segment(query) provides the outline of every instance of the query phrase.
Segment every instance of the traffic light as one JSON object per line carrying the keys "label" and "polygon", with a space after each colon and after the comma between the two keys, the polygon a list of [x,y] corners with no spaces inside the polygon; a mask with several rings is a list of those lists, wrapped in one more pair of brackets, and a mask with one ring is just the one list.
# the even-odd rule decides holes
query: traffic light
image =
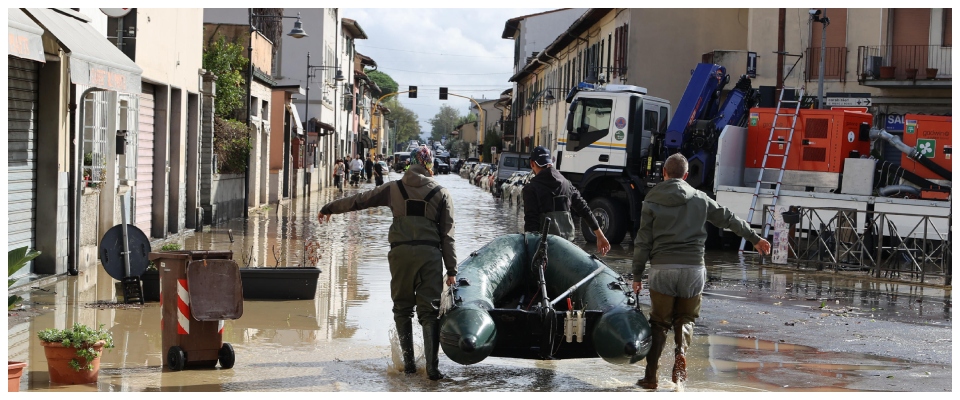
{"label": "traffic light", "polygon": [[441,100],[447,100],[448,98],[448,92],[446,87],[440,87],[440,91],[439,98]]}
{"label": "traffic light", "polygon": [[409,90],[408,95],[409,98],[417,98],[417,86],[409,86]]}

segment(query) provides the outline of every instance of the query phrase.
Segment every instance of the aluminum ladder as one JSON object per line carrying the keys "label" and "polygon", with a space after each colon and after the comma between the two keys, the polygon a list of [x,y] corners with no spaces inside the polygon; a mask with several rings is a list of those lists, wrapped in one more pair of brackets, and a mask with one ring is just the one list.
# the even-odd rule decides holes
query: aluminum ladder
{"label": "aluminum ladder", "polygon": [[[771,207],[775,207],[777,203],[788,156],[790,151],[800,107],[804,92],[803,88],[793,88],[783,87],[781,91],[761,166],[746,221],[751,224],[758,201],[762,184],[775,184]],[[767,162],[772,157],[781,157],[778,177],[776,182],[763,181],[764,174],[767,167]],[[770,154],[770,149],[775,140],[776,132],[789,130],[785,150],[782,154]],[[761,237],[766,238],[774,215],[770,214],[764,221]],[[780,117],[789,118],[790,127],[778,127],[778,121]],[[784,100],[784,94],[788,92],[796,93],[795,100]],[[738,253],[743,253],[746,242],[746,238],[742,238]],[[785,110],[789,112],[781,112],[785,103],[794,106]]]}

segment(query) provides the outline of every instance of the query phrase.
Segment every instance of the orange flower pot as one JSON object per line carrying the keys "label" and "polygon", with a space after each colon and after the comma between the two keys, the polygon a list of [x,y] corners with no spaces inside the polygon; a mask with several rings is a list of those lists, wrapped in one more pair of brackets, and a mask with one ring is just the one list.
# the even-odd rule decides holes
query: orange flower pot
{"label": "orange flower pot", "polygon": [[23,371],[27,365],[25,362],[11,361],[8,360],[8,392],[18,392],[19,390],[21,378]]}
{"label": "orange flower pot", "polygon": [[[87,384],[97,382],[100,368],[100,361],[105,341],[98,341],[91,346],[98,354],[90,364],[93,368],[88,371],[86,360],[77,356],[77,349],[73,347],[66,347],[58,342],[54,343],[41,341],[48,365],[48,369],[51,383],[74,385],[72,384]],[[76,360],[82,368],[76,372],[69,364],[71,360]]]}

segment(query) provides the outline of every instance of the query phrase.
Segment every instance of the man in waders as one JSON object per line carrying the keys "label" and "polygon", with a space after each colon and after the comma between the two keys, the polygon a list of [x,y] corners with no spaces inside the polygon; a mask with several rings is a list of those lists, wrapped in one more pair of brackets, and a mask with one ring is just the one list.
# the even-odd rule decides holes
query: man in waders
{"label": "man in waders", "polygon": [[705,222],[709,222],[718,228],[728,229],[751,242],[761,254],[768,254],[772,245],[755,233],[748,223],[714,201],[703,192],[695,189],[686,183],[688,163],[684,156],[678,153],[668,157],[663,166],[663,180],[648,192],[643,202],[640,225],[635,242],[635,250],[632,267],[634,292],[639,293],[642,288],[641,278],[648,260],[651,264],[648,281],[651,303],[650,320],[653,339],[651,347],[646,357],[647,363],[644,377],[636,384],[647,389],[658,388],[657,371],[660,357],[666,343],[667,330],[673,328],[675,342],[675,362],[672,373],[672,381],[677,384],[686,380],[686,365],[685,352],[691,341],[695,319],[699,317],[702,293],[706,278],[704,259],[704,243],[707,237]]}
{"label": "man in waders", "polygon": [[391,248],[388,259],[391,276],[391,295],[393,302],[393,312],[406,373],[416,373],[416,368],[413,347],[412,318],[415,307],[423,332],[426,371],[430,380],[444,379],[438,368],[439,338],[439,310],[433,306],[433,301],[439,301],[444,285],[453,286],[457,272],[452,196],[431,177],[433,155],[427,146],[421,146],[410,158],[412,164],[400,180],[392,181],[366,192],[331,202],[323,206],[318,215],[321,224],[329,220],[331,215],[381,206],[391,207],[393,220],[388,233]]}
{"label": "man in waders", "polygon": [[549,233],[560,236],[569,241],[574,240],[574,224],[572,219],[571,210],[587,221],[596,238],[597,251],[603,256],[609,251],[610,245],[588,205],[576,188],[554,168],[549,151],[540,145],[533,149],[530,158],[530,166],[535,176],[523,187],[522,192],[524,204],[524,232],[541,232],[542,223],[546,217],[550,217],[554,221],[549,228]]}

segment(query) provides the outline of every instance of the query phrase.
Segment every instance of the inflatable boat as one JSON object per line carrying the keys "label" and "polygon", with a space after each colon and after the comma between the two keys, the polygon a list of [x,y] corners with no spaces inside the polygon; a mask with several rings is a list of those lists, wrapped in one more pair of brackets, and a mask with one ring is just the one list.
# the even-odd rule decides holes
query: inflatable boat
{"label": "inflatable boat", "polygon": [[496,238],[460,264],[456,284],[449,289],[441,306],[441,348],[452,361],[466,365],[477,363],[488,357],[543,359],[601,358],[613,364],[634,363],[644,358],[650,348],[651,336],[650,325],[640,310],[629,283],[598,259],[563,238],[552,235],[527,233],[506,235]]}

